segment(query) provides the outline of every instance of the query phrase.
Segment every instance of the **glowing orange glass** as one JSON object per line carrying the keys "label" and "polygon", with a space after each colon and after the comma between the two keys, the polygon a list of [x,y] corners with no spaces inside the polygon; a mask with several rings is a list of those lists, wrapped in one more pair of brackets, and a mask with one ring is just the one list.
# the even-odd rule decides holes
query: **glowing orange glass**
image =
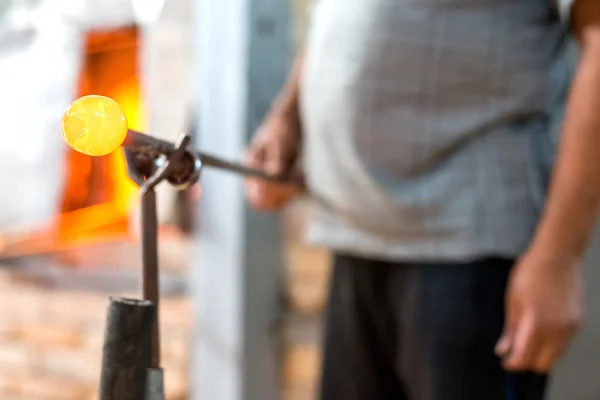
{"label": "glowing orange glass", "polygon": [[109,154],[121,146],[127,134],[128,128],[127,118],[123,109],[115,100],[103,96],[91,95],[79,98],[71,104],[63,115],[61,127],[63,137],[70,147],[77,151],[90,156],[101,156]]}

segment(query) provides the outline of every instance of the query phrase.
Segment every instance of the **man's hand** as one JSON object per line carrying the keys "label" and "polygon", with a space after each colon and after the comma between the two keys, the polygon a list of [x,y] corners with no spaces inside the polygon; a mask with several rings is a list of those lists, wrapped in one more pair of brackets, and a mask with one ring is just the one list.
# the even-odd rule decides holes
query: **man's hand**
{"label": "man's hand", "polygon": [[[295,119],[282,114],[276,114],[266,119],[246,152],[245,163],[251,167],[264,170],[268,173],[277,175],[289,173],[294,168],[300,151],[300,131],[299,124]],[[283,207],[299,193],[299,186],[293,185],[283,185],[269,182],[256,178],[249,178],[246,182],[247,197],[251,205],[256,209],[262,211],[274,211]]]}
{"label": "man's hand", "polygon": [[600,182],[598,175],[600,168],[600,91],[600,4],[597,0],[576,0],[571,11],[571,27],[580,44],[580,58],[568,100],[556,164],[552,176],[549,195],[530,249],[513,269],[506,298],[507,314],[504,333],[495,350],[504,360],[505,367],[510,370],[524,370],[547,372],[565,350],[583,318],[583,293],[581,273],[579,265],[594,230],[600,206]]}
{"label": "man's hand", "polygon": [[540,373],[548,373],[566,349],[582,322],[584,310],[583,289],[580,266],[571,258],[561,256],[552,251],[532,250],[515,265],[510,278],[506,299],[506,320],[504,332],[497,345],[496,352],[501,357],[505,368],[512,371],[532,371]]}

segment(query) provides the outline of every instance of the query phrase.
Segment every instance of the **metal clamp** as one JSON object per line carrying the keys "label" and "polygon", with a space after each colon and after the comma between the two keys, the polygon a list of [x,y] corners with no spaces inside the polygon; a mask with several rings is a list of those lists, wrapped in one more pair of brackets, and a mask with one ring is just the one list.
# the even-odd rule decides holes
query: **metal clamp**
{"label": "metal clamp", "polygon": [[[142,190],[155,187],[159,183],[165,180],[179,190],[187,189],[198,181],[200,177],[202,166],[200,155],[190,147],[191,137],[186,134],[182,134],[169,152],[156,151],[152,146],[128,147],[123,148],[126,160],[128,175]],[[136,138],[147,135],[137,134]]]}

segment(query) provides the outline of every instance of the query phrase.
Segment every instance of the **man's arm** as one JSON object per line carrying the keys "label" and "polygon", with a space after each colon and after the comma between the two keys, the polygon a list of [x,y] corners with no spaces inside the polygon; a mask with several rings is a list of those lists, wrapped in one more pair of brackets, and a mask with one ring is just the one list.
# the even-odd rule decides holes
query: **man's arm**
{"label": "man's arm", "polygon": [[[300,90],[304,60],[304,51],[302,50],[295,59],[292,69],[286,82],[276,99],[267,117],[282,118],[288,119],[294,123],[298,124],[298,129],[300,126],[300,115],[299,104]],[[301,132],[300,128],[297,132]]]}
{"label": "man's arm", "polygon": [[600,203],[600,0],[576,0],[571,16],[572,25],[581,45],[581,55],[569,98],[559,148],[559,153],[552,177],[549,196],[536,234],[528,250],[514,267],[506,296],[506,320],[503,333],[495,351],[502,357],[505,369],[548,373],[563,353],[578,329],[583,317],[584,307],[581,270],[579,266],[594,229]]}
{"label": "man's arm", "polygon": [[549,196],[538,230],[533,243],[533,248],[540,246],[546,249],[554,249],[561,256],[577,261],[581,258],[593,233],[600,204],[600,2],[596,0],[576,0],[572,12],[572,25],[575,33],[581,44],[581,56],[569,98],[556,165],[552,177]]}
{"label": "man's arm", "polygon": [[[299,157],[302,132],[299,106],[300,90],[304,57],[302,52],[296,59],[289,77],[247,150],[245,160],[246,164],[252,167],[264,170],[272,174],[286,174],[293,171]],[[299,187],[295,185],[278,185],[258,179],[247,179],[246,184],[246,191],[249,202],[255,209],[265,211],[273,211],[278,210],[299,194]],[[298,174],[298,184],[302,182],[300,174]]]}

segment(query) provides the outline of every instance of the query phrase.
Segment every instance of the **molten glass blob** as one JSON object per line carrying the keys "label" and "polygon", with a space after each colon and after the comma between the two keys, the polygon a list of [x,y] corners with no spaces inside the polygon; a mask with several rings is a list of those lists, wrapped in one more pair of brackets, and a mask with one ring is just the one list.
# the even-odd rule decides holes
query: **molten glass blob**
{"label": "molten glass blob", "polygon": [[70,147],[77,151],[90,156],[101,156],[109,154],[122,145],[128,132],[128,126],[125,112],[117,102],[107,97],[95,95],[90,95],[79,98],[71,104],[63,115],[61,127],[63,137]]}

